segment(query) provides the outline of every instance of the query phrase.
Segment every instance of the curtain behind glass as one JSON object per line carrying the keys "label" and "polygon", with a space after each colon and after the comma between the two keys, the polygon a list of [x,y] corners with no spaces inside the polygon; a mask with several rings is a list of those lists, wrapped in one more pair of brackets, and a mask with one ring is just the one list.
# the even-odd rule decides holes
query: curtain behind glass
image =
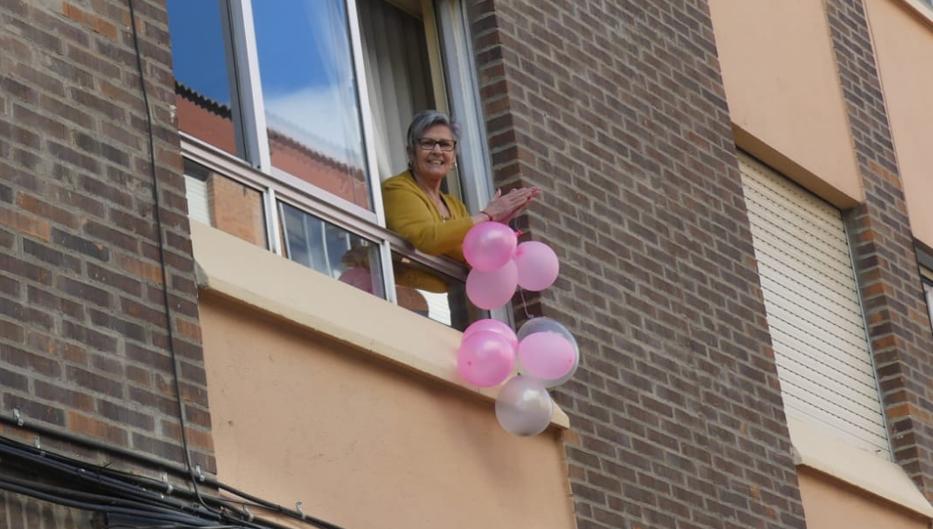
{"label": "curtain behind glass", "polygon": [[411,118],[419,111],[434,108],[434,101],[423,21],[391,5],[383,0],[359,0],[358,7],[364,53],[364,60],[376,138],[377,161],[380,178],[384,180],[406,169],[405,135]]}

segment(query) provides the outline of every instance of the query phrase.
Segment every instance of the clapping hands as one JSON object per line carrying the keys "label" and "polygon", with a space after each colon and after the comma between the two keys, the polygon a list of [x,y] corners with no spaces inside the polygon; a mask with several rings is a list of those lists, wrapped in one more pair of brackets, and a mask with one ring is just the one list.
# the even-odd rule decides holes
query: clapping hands
{"label": "clapping hands", "polygon": [[516,188],[503,195],[499,189],[496,194],[482,211],[484,213],[489,216],[491,220],[503,223],[507,223],[512,219],[518,216],[528,208],[533,200],[541,194],[541,190],[536,187],[525,187],[521,188]]}

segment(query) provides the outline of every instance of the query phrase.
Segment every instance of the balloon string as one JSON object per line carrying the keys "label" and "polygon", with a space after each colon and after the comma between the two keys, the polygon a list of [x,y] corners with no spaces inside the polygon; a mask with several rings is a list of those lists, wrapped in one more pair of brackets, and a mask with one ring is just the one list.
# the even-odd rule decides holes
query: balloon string
{"label": "balloon string", "polygon": [[521,300],[522,304],[522,308],[527,319],[532,319],[532,317],[528,310],[523,288],[519,287],[518,290]]}
{"label": "balloon string", "polygon": [[[532,317],[528,310],[526,301],[524,293],[524,289],[518,286],[518,290],[520,297],[523,311],[527,319],[532,319]],[[513,229],[516,233],[516,237],[520,237],[525,233],[520,229],[515,226],[517,224],[516,219],[512,218],[508,223],[509,227]]]}

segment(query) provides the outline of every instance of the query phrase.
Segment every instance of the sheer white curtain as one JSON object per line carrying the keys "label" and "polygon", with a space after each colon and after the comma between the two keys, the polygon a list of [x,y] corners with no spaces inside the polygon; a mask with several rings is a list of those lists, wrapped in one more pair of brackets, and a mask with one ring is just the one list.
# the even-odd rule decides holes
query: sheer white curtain
{"label": "sheer white curtain", "polygon": [[380,178],[384,180],[404,170],[407,166],[407,158],[405,150],[405,132],[414,113],[434,107],[423,23],[420,19],[401,10],[383,0],[358,0],[358,7],[369,96],[371,102],[376,139],[377,162]]}

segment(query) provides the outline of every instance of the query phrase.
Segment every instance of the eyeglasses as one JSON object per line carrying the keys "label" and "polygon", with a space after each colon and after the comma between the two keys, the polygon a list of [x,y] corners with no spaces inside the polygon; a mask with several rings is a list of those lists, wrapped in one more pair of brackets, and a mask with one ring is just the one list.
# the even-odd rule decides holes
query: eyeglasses
{"label": "eyeglasses", "polygon": [[430,151],[434,150],[435,146],[439,148],[442,151],[446,152],[453,151],[456,146],[457,142],[453,140],[438,140],[427,138],[422,138],[417,141],[419,148],[426,151]]}

